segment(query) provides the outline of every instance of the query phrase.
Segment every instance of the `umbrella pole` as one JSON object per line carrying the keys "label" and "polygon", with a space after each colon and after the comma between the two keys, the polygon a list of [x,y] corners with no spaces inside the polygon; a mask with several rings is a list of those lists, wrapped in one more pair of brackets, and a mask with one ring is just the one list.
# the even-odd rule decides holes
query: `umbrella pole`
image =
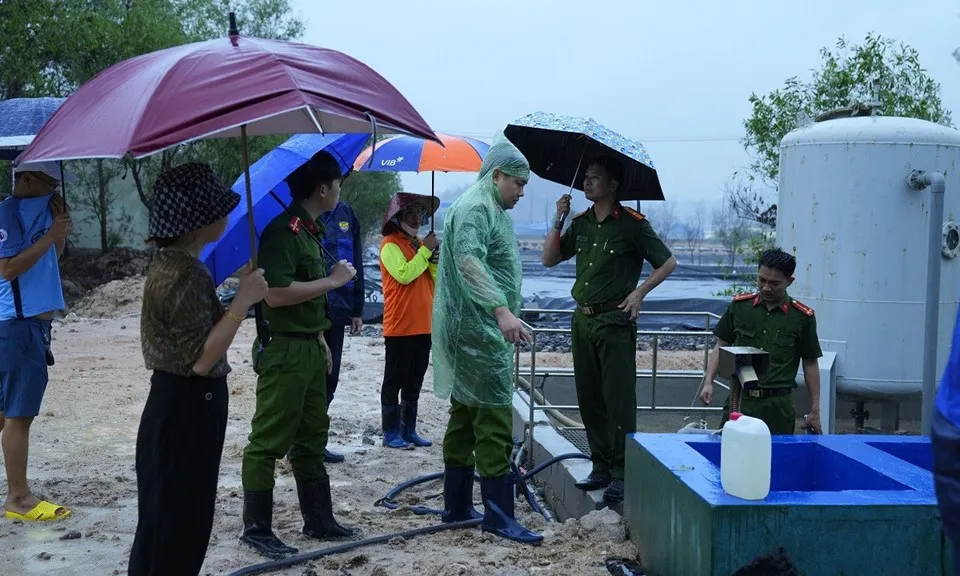
{"label": "umbrella pole", "polygon": [[241,133],[241,138],[242,158],[244,166],[245,189],[247,208],[247,217],[249,228],[250,254],[251,256],[250,260],[251,268],[256,269],[257,265],[257,252],[256,231],[253,211],[252,188],[249,165],[250,167],[247,137],[246,124],[240,127]]}
{"label": "umbrella pole", "polygon": [[583,158],[585,154],[586,148],[584,148],[578,161],[578,163],[571,181],[570,189],[566,195],[572,198],[572,194],[582,162]]}
{"label": "umbrella pole", "polygon": [[435,232],[435,210],[433,210],[435,195],[435,171],[431,171],[431,211],[431,232]]}
{"label": "umbrella pole", "polygon": [[[247,217],[249,228],[250,250],[250,262],[252,271],[257,269],[257,237],[253,210],[252,189],[246,125],[244,123],[241,127],[241,148],[244,171],[245,186],[247,209]],[[271,339],[269,324],[263,317],[262,303],[257,303],[254,307],[256,328],[261,350],[268,345]]]}
{"label": "umbrella pole", "polygon": [[[65,179],[63,160],[59,161],[59,165],[61,181],[61,196],[63,203],[65,212],[69,212],[69,207],[67,203],[67,199],[66,192],[67,188],[66,177]],[[69,254],[69,242],[65,242],[64,247],[64,255]],[[11,191],[12,194],[12,188]]]}

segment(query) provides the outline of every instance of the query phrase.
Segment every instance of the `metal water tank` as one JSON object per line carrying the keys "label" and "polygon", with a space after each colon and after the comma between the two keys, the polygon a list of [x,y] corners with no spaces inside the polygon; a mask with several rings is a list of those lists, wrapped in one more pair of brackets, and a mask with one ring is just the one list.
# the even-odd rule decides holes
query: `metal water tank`
{"label": "metal water tank", "polygon": [[930,190],[915,191],[907,184],[911,171],[941,172],[946,179],[942,228],[943,233],[937,365],[937,374],[942,373],[949,349],[960,292],[960,263],[957,257],[960,234],[956,221],[960,208],[960,131],[930,122],[910,118],[873,116],[828,119],[792,131],[781,141],[777,236],[779,246],[797,256],[796,280],[788,292],[815,310],[822,349],[837,352],[838,392],[849,397],[892,398],[921,392]]}

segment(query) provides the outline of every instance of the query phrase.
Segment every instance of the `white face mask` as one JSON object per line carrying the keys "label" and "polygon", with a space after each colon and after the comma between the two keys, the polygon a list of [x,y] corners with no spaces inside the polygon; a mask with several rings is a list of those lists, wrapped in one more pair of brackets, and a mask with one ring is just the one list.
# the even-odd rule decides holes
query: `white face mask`
{"label": "white face mask", "polygon": [[405,232],[411,236],[417,236],[419,232],[419,229],[414,228],[410,226],[404,222],[401,222],[400,225]]}

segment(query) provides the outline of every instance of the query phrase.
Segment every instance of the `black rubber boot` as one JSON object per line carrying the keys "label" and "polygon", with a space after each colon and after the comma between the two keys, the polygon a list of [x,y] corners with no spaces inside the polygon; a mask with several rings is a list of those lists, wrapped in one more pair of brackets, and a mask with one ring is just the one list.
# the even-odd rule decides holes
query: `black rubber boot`
{"label": "black rubber boot", "polygon": [[262,492],[244,491],[244,498],[243,515],[244,531],[240,540],[254,548],[261,554],[270,558],[278,559],[297,553],[298,549],[285,545],[272,531],[273,491]]}
{"label": "black rubber boot", "polygon": [[474,508],[472,499],[474,480],[474,466],[464,467],[446,466],[444,474],[444,509],[441,516],[442,523],[449,523],[482,518],[483,516]]}
{"label": "black rubber boot", "polygon": [[358,531],[354,529],[340,525],[333,516],[332,502],[329,478],[308,480],[295,477],[300,505],[304,524],[302,532],[308,536],[319,539],[326,539],[349,538],[357,535]]}
{"label": "black rubber boot", "polygon": [[610,483],[612,478],[608,472],[604,473],[592,471],[588,477],[581,481],[575,483],[575,487],[581,490],[590,491],[606,488]]}
{"label": "black rubber boot", "polygon": [[325,448],[324,453],[324,461],[327,463],[341,463],[345,461],[345,456],[342,454],[335,453]]}
{"label": "black rubber boot", "polygon": [[382,405],[382,415],[383,445],[390,448],[401,449],[412,449],[413,445],[403,439],[401,435],[400,418],[400,406],[396,405],[392,406]]}
{"label": "black rubber boot", "polygon": [[432,442],[418,435],[416,431],[417,421],[418,403],[401,402],[401,436],[404,441],[411,443],[415,446],[420,447],[428,447],[432,446]]}
{"label": "black rubber boot", "polygon": [[624,499],[624,481],[619,479],[613,479],[603,493],[603,501],[610,503],[621,503]]}
{"label": "black rubber boot", "polygon": [[525,528],[516,521],[514,504],[515,480],[512,472],[499,477],[481,478],[481,491],[485,512],[481,527],[482,531],[491,533],[517,542],[529,544],[540,544],[543,540],[543,536]]}
{"label": "black rubber boot", "polygon": [[[345,461],[345,458],[343,454],[336,453],[329,450],[325,448],[324,453],[324,459],[325,463],[341,463]],[[327,398],[327,403],[328,409],[334,398],[334,394],[328,391]]]}

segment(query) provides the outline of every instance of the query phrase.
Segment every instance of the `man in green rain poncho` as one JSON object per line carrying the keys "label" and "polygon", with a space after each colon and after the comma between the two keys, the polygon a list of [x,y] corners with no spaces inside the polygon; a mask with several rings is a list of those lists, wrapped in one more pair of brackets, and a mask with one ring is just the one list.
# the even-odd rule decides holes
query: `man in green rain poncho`
{"label": "man in green rain poncho", "polygon": [[450,417],[443,444],[445,469],[443,522],[455,522],[481,517],[472,504],[474,470],[479,471],[484,509],[482,530],[522,543],[539,544],[544,537],[522,527],[514,517],[515,478],[509,466],[513,446],[511,406],[514,382],[514,346],[518,342],[531,340],[518,318],[521,301],[521,271],[518,240],[507,212],[519,202],[530,174],[529,162],[500,132],[485,157],[477,180],[450,208],[445,218],[433,312],[434,393],[441,399],[451,398]]}

